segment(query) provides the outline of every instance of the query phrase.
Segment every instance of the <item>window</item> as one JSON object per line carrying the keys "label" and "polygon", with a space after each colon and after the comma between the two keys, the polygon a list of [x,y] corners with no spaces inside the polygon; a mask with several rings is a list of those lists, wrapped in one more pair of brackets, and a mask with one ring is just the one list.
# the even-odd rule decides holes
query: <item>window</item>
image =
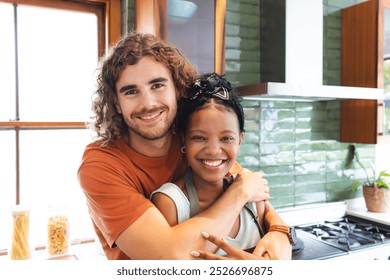
{"label": "window", "polygon": [[70,223],[70,239],[95,238],[83,195],[77,180],[77,171],[84,147],[92,140],[91,131],[84,126],[90,117],[91,98],[94,88],[95,73],[99,56],[104,53],[105,46],[119,38],[120,28],[120,0],[70,1],[51,0],[7,1],[0,0],[0,37],[2,41],[0,45],[0,208],[0,227],[3,231],[0,237],[0,251],[10,246],[12,226],[12,208],[17,204],[27,205],[31,210],[30,235],[32,246],[45,246],[47,235],[46,231],[49,205],[67,204]]}

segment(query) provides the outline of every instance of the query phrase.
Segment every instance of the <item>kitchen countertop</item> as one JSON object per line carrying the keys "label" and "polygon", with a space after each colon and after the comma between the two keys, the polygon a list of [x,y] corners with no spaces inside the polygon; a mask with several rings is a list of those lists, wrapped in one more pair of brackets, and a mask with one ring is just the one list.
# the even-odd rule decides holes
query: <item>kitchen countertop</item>
{"label": "kitchen countertop", "polygon": [[365,204],[363,197],[343,201],[326,203],[302,205],[301,206],[281,208],[277,209],[278,214],[282,217],[283,220],[291,226],[295,226],[337,218],[344,216],[344,214],[348,214],[388,225],[390,226],[390,212],[384,213],[377,213],[368,211]]}
{"label": "kitchen countertop", "polygon": [[371,212],[367,210],[364,199],[362,196],[361,198],[357,198],[348,200],[346,200],[347,208],[347,214],[348,214],[359,217],[368,219],[372,221],[388,225],[390,226],[390,212],[382,213]]}

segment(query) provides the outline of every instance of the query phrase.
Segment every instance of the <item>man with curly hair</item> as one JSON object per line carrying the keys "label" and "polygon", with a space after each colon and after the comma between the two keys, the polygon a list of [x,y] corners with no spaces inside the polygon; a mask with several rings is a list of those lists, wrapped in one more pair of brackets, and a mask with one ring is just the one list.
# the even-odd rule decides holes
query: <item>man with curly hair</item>
{"label": "man with curly hair", "polygon": [[[198,75],[196,68],[185,59],[176,48],[151,35],[132,32],[118,41],[109,54],[102,59],[93,106],[95,117],[92,127],[97,135],[97,139],[86,147],[78,173],[79,182],[86,196],[88,207],[95,231],[108,259],[192,259],[191,250],[206,250],[210,244],[200,235],[203,230],[223,237],[230,230],[242,208],[248,202],[255,202],[269,199],[269,190],[266,180],[257,172],[242,171],[218,201],[207,210],[185,222],[171,227],[160,212],[148,199],[151,193],[164,183],[178,179],[183,175],[187,167],[187,162],[180,150],[182,146],[173,126],[177,110],[177,100],[184,95],[190,84],[194,82]],[[264,241],[264,251],[270,258],[279,259],[286,258],[286,248],[289,244],[286,235],[280,232],[272,232]],[[270,224],[283,222],[272,208],[267,211],[266,216]]]}

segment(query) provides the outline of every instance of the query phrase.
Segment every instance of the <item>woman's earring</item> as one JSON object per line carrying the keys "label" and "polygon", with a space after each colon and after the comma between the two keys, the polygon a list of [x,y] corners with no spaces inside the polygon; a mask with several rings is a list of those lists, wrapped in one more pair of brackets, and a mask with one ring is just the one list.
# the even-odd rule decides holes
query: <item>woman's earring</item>
{"label": "woman's earring", "polygon": [[185,154],[186,152],[186,148],[184,145],[181,149],[181,153]]}

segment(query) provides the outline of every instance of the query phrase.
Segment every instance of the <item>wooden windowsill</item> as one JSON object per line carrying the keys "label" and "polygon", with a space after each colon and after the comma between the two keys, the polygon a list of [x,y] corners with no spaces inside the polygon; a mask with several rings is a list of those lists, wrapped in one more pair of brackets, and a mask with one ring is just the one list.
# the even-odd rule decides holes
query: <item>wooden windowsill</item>
{"label": "wooden windowsill", "polygon": [[[92,240],[92,241],[85,242],[74,244],[78,242],[76,242],[71,245],[68,253],[64,255],[54,256],[49,256],[46,250],[42,247],[37,248],[32,254],[31,260],[107,260],[106,256],[105,256],[100,248],[100,243],[96,242]],[[3,260],[10,257],[6,254],[0,256],[0,262],[3,258]]]}
{"label": "wooden windowsill", "polygon": [[88,124],[87,122],[36,122],[16,121],[10,121],[6,122],[0,122],[0,129],[18,128],[31,129],[47,129],[66,128],[85,128],[89,125]]}

